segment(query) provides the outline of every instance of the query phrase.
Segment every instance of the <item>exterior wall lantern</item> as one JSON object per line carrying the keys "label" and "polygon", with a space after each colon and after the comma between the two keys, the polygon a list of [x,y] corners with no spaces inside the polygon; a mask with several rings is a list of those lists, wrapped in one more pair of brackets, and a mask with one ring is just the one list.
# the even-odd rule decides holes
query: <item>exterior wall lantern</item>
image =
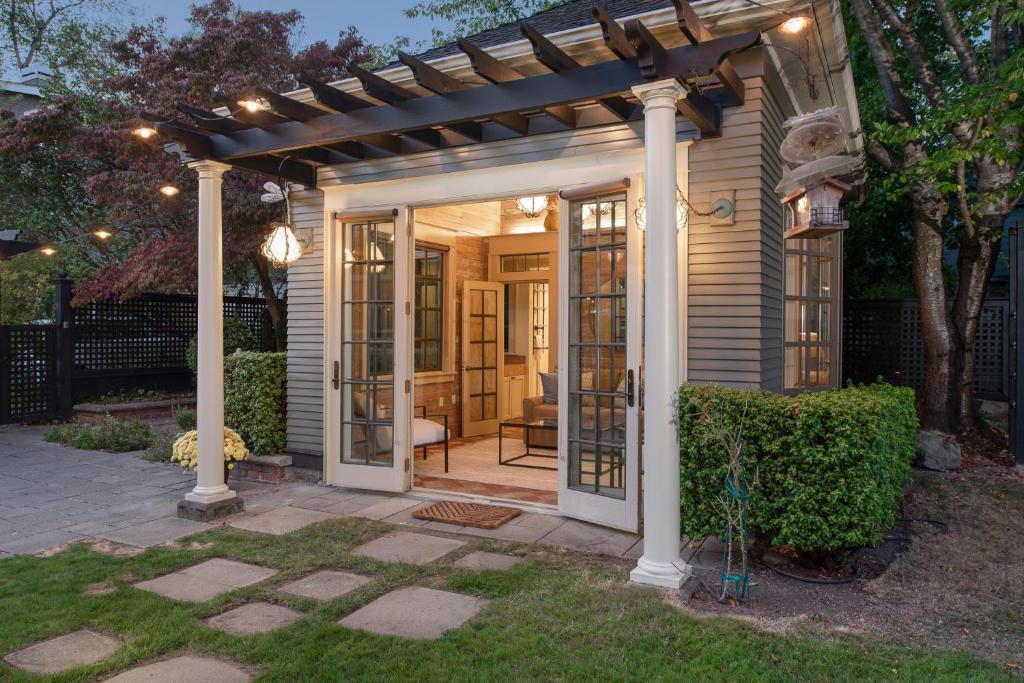
{"label": "exterior wall lantern", "polygon": [[843,213],[839,204],[845,194],[851,187],[832,178],[826,178],[818,182],[805,187],[800,187],[784,197],[785,214],[784,235],[786,239],[813,239],[827,236],[846,230],[849,223],[843,219]]}

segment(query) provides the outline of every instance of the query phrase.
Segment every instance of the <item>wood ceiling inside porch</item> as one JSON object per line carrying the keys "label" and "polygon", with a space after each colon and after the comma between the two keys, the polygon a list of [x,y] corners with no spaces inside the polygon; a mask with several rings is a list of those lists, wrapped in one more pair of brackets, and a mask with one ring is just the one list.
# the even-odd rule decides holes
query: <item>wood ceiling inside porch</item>
{"label": "wood ceiling inside porch", "polygon": [[[593,6],[594,18],[601,28],[605,45],[616,58],[585,66],[525,21],[519,26],[532,48],[534,58],[547,73],[527,76],[466,39],[456,43],[485,85],[470,85],[413,56],[399,53],[399,60],[411,70],[416,84],[430,95],[421,94],[353,64],[347,70],[360,82],[365,98],[302,75],[298,80],[312,91],[316,104],[304,102],[261,88],[232,97],[216,96],[230,113],[223,115],[181,103],[175,119],[144,113],[162,135],[176,142],[189,157],[215,160],[314,187],[318,167],[621,122],[642,118],[642,107],[630,94],[632,86],[672,77],[687,86],[688,92],[678,103],[678,110],[707,137],[721,134],[721,108],[743,104],[744,87],[730,61],[730,56],[761,43],[760,33],[750,32],[714,38],[685,0],[673,0],[678,28],[689,44],[666,48],[639,18],[619,22],[600,6]],[[238,105],[239,101],[262,101],[262,107],[252,110]]]}

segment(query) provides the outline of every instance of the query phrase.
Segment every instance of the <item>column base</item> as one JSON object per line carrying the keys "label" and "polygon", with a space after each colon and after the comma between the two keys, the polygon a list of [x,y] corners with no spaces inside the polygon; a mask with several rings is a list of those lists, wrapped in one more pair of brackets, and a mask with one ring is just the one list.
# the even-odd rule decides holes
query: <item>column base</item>
{"label": "column base", "polygon": [[652,562],[641,556],[637,566],[630,573],[630,583],[656,586],[666,588],[679,589],[691,575],[692,571],[690,566],[681,559],[673,563]]}
{"label": "column base", "polygon": [[244,508],[244,501],[233,492],[231,497],[210,501],[191,498],[189,494],[177,504],[177,517],[193,521],[208,522],[218,518],[242,512]]}

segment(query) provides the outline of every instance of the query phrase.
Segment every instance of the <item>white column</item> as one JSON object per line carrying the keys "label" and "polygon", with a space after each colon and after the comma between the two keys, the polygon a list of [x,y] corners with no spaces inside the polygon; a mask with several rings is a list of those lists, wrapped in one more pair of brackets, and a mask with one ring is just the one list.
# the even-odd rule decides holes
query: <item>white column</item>
{"label": "white column", "polygon": [[196,487],[185,496],[185,500],[207,505],[232,498],[237,494],[227,487],[224,478],[223,438],[224,422],[223,334],[222,189],[222,176],[231,166],[219,162],[204,160],[189,164],[198,172],[198,357],[197,390],[198,474]]}
{"label": "white column", "polygon": [[644,103],[645,123],[645,222],[646,226],[644,320],[644,496],[644,552],[630,578],[634,582],[678,589],[690,574],[690,567],[680,559],[680,515],[679,454],[676,410],[679,370],[679,305],[677,221],[676,101],[686,90],[676,80],[666,80],[635,87],[632,92]]}

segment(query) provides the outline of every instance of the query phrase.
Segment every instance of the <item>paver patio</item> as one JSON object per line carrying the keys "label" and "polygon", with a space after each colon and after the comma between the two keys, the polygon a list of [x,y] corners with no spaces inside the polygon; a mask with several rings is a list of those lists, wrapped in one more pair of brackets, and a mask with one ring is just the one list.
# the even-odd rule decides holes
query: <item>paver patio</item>
{"label": "paver patio", "polygon": [[351,592],[372,581],[372,578],[340,571],[330,570],[323,570],[279,587],[280,592],[323,601],[327,601],[335,599]]}
{"label": "paver patio", "polygon": [[225,592],[257,583],[277,574],[277,570],[220,558],[214,558],[193,566],[153,579],[136,583],[136,588],[177,600],[191,602],[204,602]]}
{"label": "paver patio", "polygon": [[86,629],[82,629],[55,637],[35,644],[4,657],[4,661],[13,666],[32,673],[43,674],[59,673],[76,666],[99,662],[114,653],[120,645],[120,641],[115,638]]}
{"label": "paver patio", "polygon": [[351,554],[389,562],[402,562],[421,565],[430,563],[465,545],[463,541],[401,531],[396,531],[371,541],[353,550]]}
{"label": "paver patio", "polygon": [[107,680],[106,683],[178,683],[182,681],[228,683],[244,683],[251,680],[251,676],[239,666],[215,658],[185,655],[131,669]]}
{"label": "paver patio", "polygon": [[302,613],[285,606],[262,602],[246,604],[210,618],[205,623],[211,627],[238,636],[245,636],[267,632],[284,627],[301,617]]}
{"label": "paver patio", "polygon": [[243,516],[236,517],[228,522],[230,526],[242,529],[275,535],[283,535],[297,530],[314,523],[321,522],[336,516],[330,513],[296,507],[284,506],[257,515]]}
{"label": "paver patio", "polygon": [[474,617],[488,604],[488,600],[422,587],[408,587],[392,591],[342,619],[339,623],[348,628],[366,630],[376,633],[419,639],[436,639],[447,631],[461,626]]}

